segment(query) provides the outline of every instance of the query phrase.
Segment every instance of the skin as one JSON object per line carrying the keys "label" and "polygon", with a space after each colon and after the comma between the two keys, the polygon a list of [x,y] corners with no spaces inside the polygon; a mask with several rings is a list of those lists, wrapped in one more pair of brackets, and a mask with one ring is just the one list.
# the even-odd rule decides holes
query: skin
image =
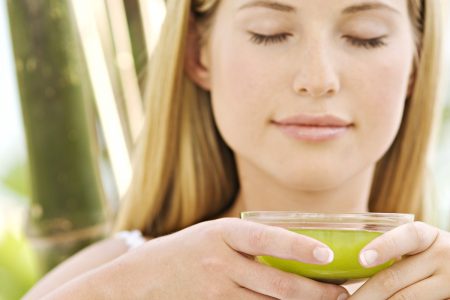
{"label": "skin", "polygon": [[319,264],[325,263],[316,259],[313,254],[316,247],[327,247],[312,239],[278,228],[231,218],[223,219],[200,223],[173,234],[152,240],[132,251],[127,252],[113,260],[81,274],[61,286],[55,285],[56,277],[66,276],[71,269],[82,266],[89,255],[105,255],[106,248],[98,248],[74,258],[69,263],[52,274],[53,282],[46,279],[26,296],[25,299],[181,299],[207,299],[336,299],[341,295],[348,295],[343,287],[321,283],[277,270],[257,263],[252,259],[253,255],[272,255]]}
{"label": "skin", "polygon": [[[405,255],[402,261],[370,278],[350,299],[431,299],[450,299],[450,288],[448,284],[450,277],[450,233],[420,222],[415,222],[395,229],[386,233],[366,246],[361,252],[360,261],[363,266],[373,266],[383,263],[390,259]],[[373,261],[368,261],[363,257],[366,250],[372,251],[369,256]]]}
{"label": "skin", "polygon": [[[405,0],[380,1],[395,10],[381,8],[358,10],[343,15],[342,11],[363,2],[359,0],[316,0],[312,1],[276,0],[295,8],[295,14],[261,7],[238,10],[250,0],[226,0],[219,5],[206,46],[199,48],[195,25],[191,23],[188,39],[185,70],[198,85],[211,91],[214,113],[221,134],[236,154],[241,187],[235,206],[225,216],[235,216],[239,210],[273,209],[333,212],[361,212],[367,210],[368,194],[374,166],[391,144],[399,127],[411,78],[414,47],[412,31]],[[279,228],[231,218],[222,218],[197,224],[170,235],[151,240],[131,251],[124,250],[123,241],[112,239],[87,249],[59,267],[39,283],[24,299],[32,299],[129,299],[196,299],[346,299],[349,295],[342,286],[318,282],[255,263],[254,255],[269,255],[318,264],[328,263],[333,255],[326,246],[310,238]],[[450,287],[446,284],[450,279],[450,235],[424,223],[417,222],[388,232],[365,247],[360,258],[363,265],[372,257],[372,265],[403,255],[403,260],[368,280],[351,298],[356,299],[440,299],[450,298]],[[317,142],[293,139],[281,132],[273,122],[301,112],[312,114],[333,114],[351,122],[352,126],[343,135],[331,140]],[[262,39],[249,36],[249,31],[264,35],[288,33],[287,39],[276,38],[277,43],[253,43]],[[365,44],[361,39],[373,39],[385,35],[381,42]]]}
{"label": "skin", "polygon": [[[251,1],[222,1],[217,14],[209,44],[201,52],[202,70],[193,76],[203,87],[211,91],[213,107],[220,132],[236,156],[242,190],[230,215],[245,210],[292,210],[330,212],[366,211],[371,177],[375,164],[388,149],[396,135],[401,122],[405,101],[411,88],[414,39],[406,1],[376,1],[387,6],[341,14],[345,9],[362,1],[335,1],[331,0],[299,1],[283,1],[275,2],[286,6],[280,10],[261,5],[238,9]],[[450,297],[450,288],[443,288],[450,278],[449,233],[416,221],[410,225],[401,226],[377,239],[361,251],[361,265],[374,266],[406,254],[406,259],[367,281],[351,299],[441,299]],[[323,142],[298,141],[281,134],[272,122],[300,112],[313,114],[330,113],[352,122],[353,126],[349,132],[335,140]],[[381,46],[372,47],[343,38],[369,39],[384,36]],[[255,39],[255,33],[261,36],[279,36],[272,40]],[[366,264],[364,250],[370,250],[368,258],[376,259],[370,264]],[[279,38],[287,33],[288,38]]]}
{"label": "skin", "polygon": [[[282,11],[260,6],[238,8],[252,1],[221,1],[208,46],[202,49],[203,73],[199,81],[211,91],[215,118],[222,136],[235,153],[241,182],[241,190],[237,205],[248,210],[283,209],[329,212],[367,211],[367,200],[374,166],[391,145],[400,126],[413,65],[414,39],[406,1],[379,1],[393,9],[382,8],[361,10],[356,12],[342,13],[346,8],[362,3],[354,0],[338,1],[325,0],[315,1],[281,1],[296,11]],[[315,115],[331,114],[352,123],[352,127],[341,137],[326,142],[303,142],[286,136],[272,123],[300,113]],[[254,33],[261,35],[288,35],[285,39],[280,37],[273,42],[255,43]],[[362,40],[382,38],[373,47]]]}

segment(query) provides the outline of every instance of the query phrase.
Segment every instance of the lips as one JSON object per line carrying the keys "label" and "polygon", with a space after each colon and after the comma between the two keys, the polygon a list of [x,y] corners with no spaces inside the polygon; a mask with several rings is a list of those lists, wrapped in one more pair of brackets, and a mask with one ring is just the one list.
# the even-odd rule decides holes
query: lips
{"label": "lips", "polygon": [[332,115],[313,115],[302,114],[298,115],[279,120],[274,123],[284,126],[306,126],[327,127],[346,127],[351,125],[351,122],[346,121],[342,118]]}
{"label": "lips", "polygon": [[298,140],[309,141],[324,141],[334,139],[339,137],[346,133],[353,125],[351,122],[337,116],[328,114],[326,115],[314,115],[301,114],[286,118],[274,121],[272,123],[284,133],[290,137]]}

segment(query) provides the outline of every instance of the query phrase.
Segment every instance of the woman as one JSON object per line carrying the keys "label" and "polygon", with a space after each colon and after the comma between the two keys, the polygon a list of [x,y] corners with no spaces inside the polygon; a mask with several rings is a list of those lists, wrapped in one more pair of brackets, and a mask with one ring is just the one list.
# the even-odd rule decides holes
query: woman
{"label": "woman", "polygon": [[[151,65],[147,89],[147,123],[136,155],[135,174],[127,199],[118,216],[118,230],[140,229],[150,240],[130,251],[122,238],[114,238],[98,243],[72,258],[44,278],[25,298],[32,299],[45,295],[47,299],[68,298],[157,299],[345,299],[350,296],[344,287],[318,282],[261,265],[253,260],[254,255],[269,255],[318,264],[327,264],[334,258],[331,249],[317,241],[279,228],[242,221],[236,218],[242,210],[296,210],[308,212],[362,212],[371,211],[412,212],[420,221],[425,219],[425,169],[435,110],[439,60],[439,1],[399,0],[392,1],[328,0],[301,1],[287,0],[194,0],[168,1],[166,25]],[[393,298],[442,299],[450,297],[450,288],[443,284],[450,279],[450,234],[424,223],[417,222],[390,231],[366,246],[360,257],[361,265],[372,266],[402,255],[407,258],[371,278],[352,295],[352,299],[382,299]]]}

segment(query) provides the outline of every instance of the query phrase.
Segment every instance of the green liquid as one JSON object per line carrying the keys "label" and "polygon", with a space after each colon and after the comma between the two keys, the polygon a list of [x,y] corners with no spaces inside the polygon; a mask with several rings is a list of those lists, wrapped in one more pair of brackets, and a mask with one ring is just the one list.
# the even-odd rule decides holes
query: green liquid
{"label": "green liquid", "polygon": [[291,231],[311,237],[324,243],[330,247],[334,253],[334,260],[330,263],[326,265],[320,265],[310,264],[267,256],[263,256],[257,257],[257,260],[265,264],[288,272],[293,273],[309,278],[325,282],[342,283],[351,279],[356,279],[367,278],[388,267],[394,263],[394,259],[381,265],[370,268],[365,268],[361,266],[358,259],[361,250],[371,241],[383,233],[378,232],[359,230],[333,230],[311,229],[292,229]]}

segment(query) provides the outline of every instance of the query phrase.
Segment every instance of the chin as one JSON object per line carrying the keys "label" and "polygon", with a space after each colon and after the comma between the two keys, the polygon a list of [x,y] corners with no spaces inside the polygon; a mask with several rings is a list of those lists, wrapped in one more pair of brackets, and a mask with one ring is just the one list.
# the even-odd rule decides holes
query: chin
{"label": "chin", "polygon": [[347,179],[351,175],[346,175],[341,172],[330,172],[329,170],[325,170],[321,171],[316,168],[315,170],[307,170],[303,169],[300,175],[298,171],[288,175],[284,174],[278,177],[283,183],[283,184],[292,188],[307,192],[320,192],[330,190],[337,188],[343,184]]}

